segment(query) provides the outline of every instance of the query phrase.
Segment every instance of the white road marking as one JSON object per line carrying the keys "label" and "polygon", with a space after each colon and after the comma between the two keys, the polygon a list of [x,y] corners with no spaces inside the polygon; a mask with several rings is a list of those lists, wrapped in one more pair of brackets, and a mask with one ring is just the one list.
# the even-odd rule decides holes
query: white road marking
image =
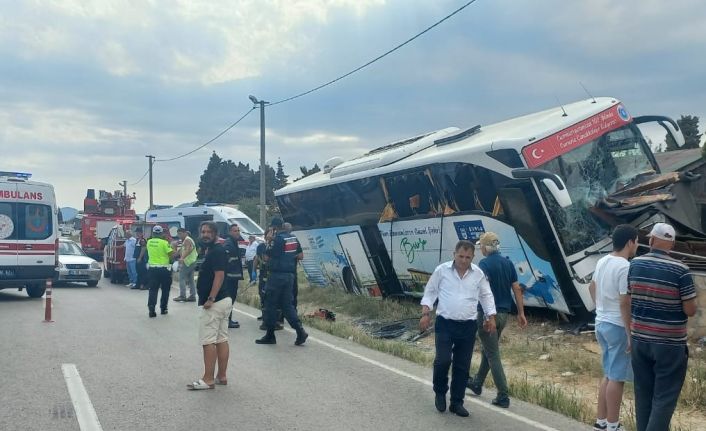
{"label": "white road marking", "polygon": [[[434,387],[431,381],[423,379],[398,369],[356,353],[319,339],[309,335],[308,340],[314,341],[331,349],[340,352],[396,374],[410,379],[430,387]],[[506,409],[496,408],[491,408],[488,404],[473,397],[466,396],[465,400],[497,413],[524,423],[538,429],[546,431],[559,431],[559,430],[514,413]],[[257,316],[251,314],[234,308],[235,311],[257,320]],[[295,332],[289,328],[284,328],[290,332]]]}
{"label": "white road marking", "polygon": [[85,388],[82,381],[75,364],[62,364],[62,370],[73,405],[76,417],[78,421],[81,431],[102,431],[102,427]]}

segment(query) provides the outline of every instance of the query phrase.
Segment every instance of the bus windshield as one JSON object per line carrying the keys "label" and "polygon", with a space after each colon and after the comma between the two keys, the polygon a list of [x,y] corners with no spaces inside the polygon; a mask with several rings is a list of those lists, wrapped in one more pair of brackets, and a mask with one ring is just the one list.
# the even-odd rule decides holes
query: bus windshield
{"label": "bus windshield", "polygon": [[628,185],[640,174],[654,172],[654,168],[648,156],[649,149],[640,132],[635,126],[628,125],[605,134],[544,164],[541,168],[559,175],[565,182],[572,200],[572,205],[562,209],[542,185],[542,193],[549,209],[550,216],[557,230],[566,255],[570,256],[587,248],[610,235],[610,226],[594,215],[591,210],[601,199],[620,190]]}

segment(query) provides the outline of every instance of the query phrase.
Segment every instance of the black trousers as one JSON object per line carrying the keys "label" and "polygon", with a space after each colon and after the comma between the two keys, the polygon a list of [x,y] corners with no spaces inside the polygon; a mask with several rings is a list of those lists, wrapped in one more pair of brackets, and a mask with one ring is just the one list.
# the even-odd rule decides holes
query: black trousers
{"label": "black trousers", "polygon": [[301,323],[298,318],[296,310],[293,304],[293,291],[295,274],[291,273],[271,273],[268,277],[265,289],[265,299],[264,322],[267,329],[272,331],[275,327],[277,319],[277,312],[280,308],[284,316],[292,328],[297,330],[301,328]]}
{"label": "black trousers", "polygon": [[435,326],[435,342],[436,354],[433,366],[433,390],[438,394],[445,394],[449,390],[448,379],[449,368],[452,367],[451,375],[450,398],[451,404],[463,404],[470,367],[471,359],[477,331],[477,325],[475,320],[458,321],[446,319],[441,316],[437,316]]}
{"label": "black trousers", "polygon": [[[229,279],[227,277],[224,281],[225,287],[229,288],[229,289],[231,293],[232,304],[235,305],[236,298],[239,285],[239,280],[235,279]],[[229,315],[229,320],[232,321],[232,315],[233,313],[232,308]]]}
{"label": "black trousers", "polygon": [[688,348],[684,345],[667,345],[638,341],[633,339],[631,352],[634,381],[636,420],[637,431],[664,431],[669,430],[669,425],[687,372]]}
{"label": "black trousers", "polygon": [[158,292],[161,288],[160,307],[162,311],[167,310],[168,306],[169,296],[172,280],[171,272],[166,268],[161,268],[151,268],[148,270],[149,282],[148,309],[154,312],[157,301]]}

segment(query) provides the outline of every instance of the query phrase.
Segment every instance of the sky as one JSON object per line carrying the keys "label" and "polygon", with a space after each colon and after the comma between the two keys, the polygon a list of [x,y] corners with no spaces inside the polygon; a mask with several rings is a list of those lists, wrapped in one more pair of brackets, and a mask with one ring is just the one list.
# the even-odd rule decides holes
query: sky
{"label": "sky", "polygon": [[[118,190],[120,181],[127,180],[129,193],[136,193],[135,209],[145,211],[149,203],[146,154],[162,160],[182,155],[207,142],[251,109],[249,94],[271,103],[304,92],[350,71],[399,44],[465,4],[465,0],[57,0],[0,0],[0,170],[31,172],[35,180],[54,184],[59,206],[81,207],[87,189]],[[291,178],[299,177],[299,166],[321,165],[331,157],[351,158],[387,143],[450,126],[465,127],[492,123],[586,98],[582,83],[592,95],[620,98],[632,115],[697,115],[706,123],[706,10],[700,0],[567,1],[563,0],[480,0],[406,46],[349,77],[307,96],[266,108],[266,162],[274,166],[280,159]],[[259,166],[260,111],[254,111],[216,141],[184,158],[154,164],[154,203],[172,205],[194,200],[200,176],[214,150],[223,158]],[[649,137],[660,141],[662,131]]]}

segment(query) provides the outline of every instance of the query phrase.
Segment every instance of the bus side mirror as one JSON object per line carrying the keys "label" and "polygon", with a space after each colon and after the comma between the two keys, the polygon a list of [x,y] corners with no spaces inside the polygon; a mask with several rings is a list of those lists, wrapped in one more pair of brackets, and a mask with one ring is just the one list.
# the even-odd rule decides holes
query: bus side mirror
{"label": "bus side mirror", "polygon": [[533,178],[542,181],[559,205],[563,208],[568,207],[572,205],[572,201],[567,189],[561,177],[547,170],[519,168],[512,170],[512,176],[517,179],[526,179]]}
{"label": "bus side mirror", "polygon": [[552,195],[560,206],[564,208],[568,207],[572,205],[572,201],[567,189],[563,184],[563,181],[559,180],[562,184],[560,184],[564,187],[558,187],[556,183],[550,179],[545,178],[541,180],[547,188]]}
{"label": "bus side mirror", "polygon": [[644,116],[634,117],[634,124],[642,124],[652,122],[656,122],[667,131],[667,132],[672,138],[678,147],[681,148],[685,143],[685,139],[681,130],[677,122],[670,118],[665,116],[650,115],[648,116]]}

